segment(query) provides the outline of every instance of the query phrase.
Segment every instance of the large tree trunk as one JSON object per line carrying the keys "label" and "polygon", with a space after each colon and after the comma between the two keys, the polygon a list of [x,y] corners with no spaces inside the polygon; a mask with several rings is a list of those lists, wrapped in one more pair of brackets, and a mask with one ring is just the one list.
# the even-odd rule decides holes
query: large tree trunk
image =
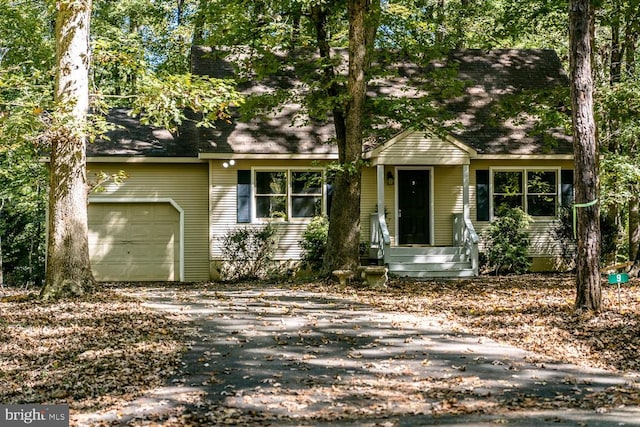
{"label": "large tree trunk", "polygon": [[327,247],[322,270],[329,272],[338,269],[355,270],[359,265],[361,172],[362,160],[363,119],[369,61],[368,51],[371,47],[377,26],[377,13],[379,4],[373,4],[368,0],[348,0],[349,31],[349,62],[347,86],[348,99],[345,110],[345,128],[337,128],[337,131],[344,131],[344,144],[338,139],[340,167],[334,182],[334,193],[330,218]]}
{"label": "large tree trunk", "polygon": [[57,105],[62,117],[52,131],[50,173],[48,237],[46,279],[40,296],[46,300],[62,297],[80,296],[96,288],[90,265],[88,247],[86,157],[86,116],[88,108],[89,29],[91,9],[91,0],[59,0],[57,4],[56,35],[56,57],[57,65],[55,94]]}
{"label": "large tree trunk", "polygon": [[[570,0],[570,60],[573,125],[573,140],[575,163],[574,181],[576,205],[585,204],[597,200],[599,187],[598,166],[598,156],[593,109],[593,82],[591,65],[590,0]],[[601,289],[599,267],[600,227],[599,221],[599,203],[586,207],[577,207],[577,225],[576,298],[575,305],[578,310],[598,311],[601,306]]]}
{"label": "large tree trunk", "polygon": [[632,277],[637,277],[640,271],[640,249],[639,251],[640,243],[640,198],[636,197],[632,197],[629,201],[629,254],[628,252],[629,260],[634,262],[634,263],[629,273]]}

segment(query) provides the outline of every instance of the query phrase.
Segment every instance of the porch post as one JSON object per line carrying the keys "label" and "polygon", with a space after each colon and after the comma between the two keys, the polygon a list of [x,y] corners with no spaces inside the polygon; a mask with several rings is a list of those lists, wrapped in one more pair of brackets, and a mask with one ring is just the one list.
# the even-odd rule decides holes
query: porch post
{"label": "porch post", "polygon": [[469,164],[464,164],[463,167],[463,218],[466,220],[470,220],[470,205],[469,186],[470,182],[469,173]]}
{"label": "porch post", "polygon": [[378,213],[381,213],[384,217],[384,186],[385,182],[384,173],[384,165],[378,163],[377,168],[377,205]]}

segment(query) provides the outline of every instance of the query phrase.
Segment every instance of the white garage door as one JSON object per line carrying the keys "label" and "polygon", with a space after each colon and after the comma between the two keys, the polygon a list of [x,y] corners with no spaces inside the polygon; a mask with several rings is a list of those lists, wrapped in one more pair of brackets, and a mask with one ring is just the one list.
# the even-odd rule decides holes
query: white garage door
{"label": "white garage door", "polygon": [[180,279],[180,213],[169,203],[90,203],[89,208],[89,246],[92,268],[95,278],[99,281],[175,281]]}

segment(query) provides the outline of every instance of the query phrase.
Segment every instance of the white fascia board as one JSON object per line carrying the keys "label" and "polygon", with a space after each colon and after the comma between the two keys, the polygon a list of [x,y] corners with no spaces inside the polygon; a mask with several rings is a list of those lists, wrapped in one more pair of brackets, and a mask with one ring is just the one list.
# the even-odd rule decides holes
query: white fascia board
{"label": "white fascia board", "polygon": [[338,160],[338,153],[309,153],[305,154],[287,153],[253,153],[249,154],[227,153],[199,153],[199,159],[208,160],[227,160],[231,159],[238,160]]}
{"label": "white fascia board", "polygon": [[204,163],[200,158],[192,157],[155,157],[133,156],[129,157],[123,156],[93,156],[91,157],[87,157],[87,163],[152,163],[165,164],[176,163],[185,164]]}
{"label": "white fascia board", "polygon": [[574,160],[574,156],[570,154],[479,154],[474,158],[477,160]]}

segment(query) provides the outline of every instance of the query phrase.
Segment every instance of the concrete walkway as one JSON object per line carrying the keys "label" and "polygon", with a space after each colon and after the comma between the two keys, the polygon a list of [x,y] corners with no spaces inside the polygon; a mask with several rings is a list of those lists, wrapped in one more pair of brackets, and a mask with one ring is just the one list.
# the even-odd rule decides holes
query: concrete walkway
{"label": "concrete walkway", "polygon": [[196,329],[190,349],[184,356],[183,368],[168,385],[118,411],[80,417],[80,425],[103,423],[137,424],[194,425],[408,426],[448,425],[453,426],[509,424],[522,426],[561,425],[614,426],[640,424],[639,407],[594,408],[587,404],[590,395],[630,381],[605,371],[586,369],[566,364],[542,363],[537,355],[481,337],[456,334],[443,320],[400,313],[381,312],[347,298],[327,297],[318,293],[269,286],[265,288],[186,291],[166,288],[136,291],[154,309],[188,315]]}

